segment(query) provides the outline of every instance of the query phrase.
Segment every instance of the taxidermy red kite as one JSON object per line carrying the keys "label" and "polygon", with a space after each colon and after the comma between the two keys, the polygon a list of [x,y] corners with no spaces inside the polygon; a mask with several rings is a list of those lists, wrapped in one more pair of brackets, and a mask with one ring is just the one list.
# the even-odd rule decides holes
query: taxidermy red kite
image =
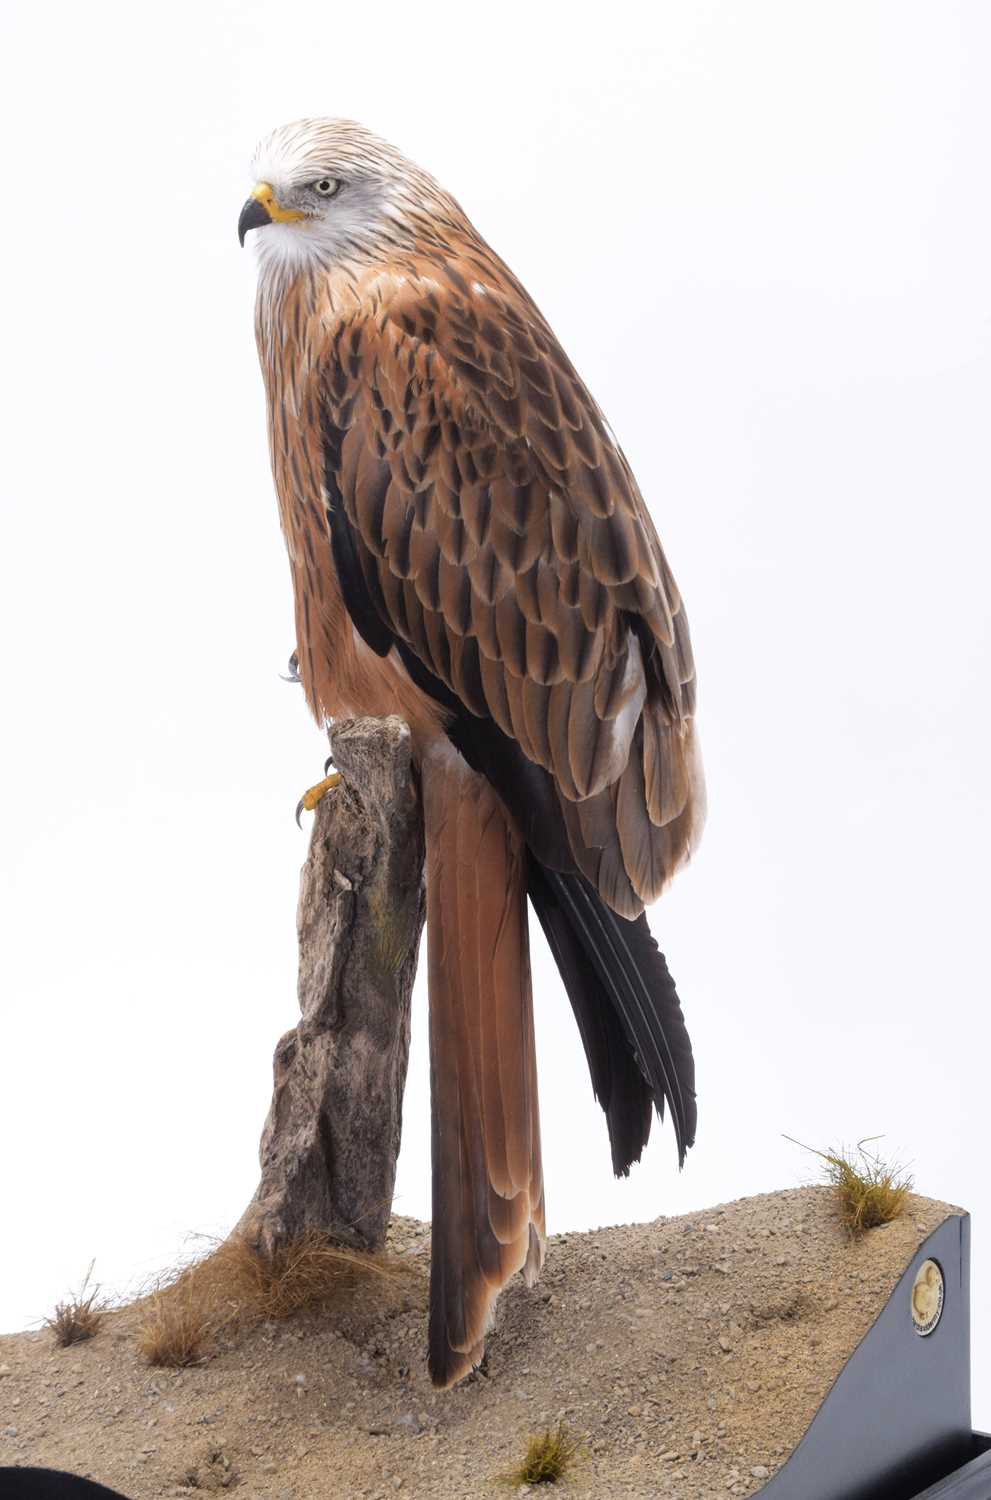
{"label": "taxidermy red kite", "polygon": [[674,984],[642,914],[698,840],[703,816],[702,780],[693,731],[695,677],[685,611],[644,501],[607,422],[524,288],[475,230],[455,200],[396,149],[351,121],[305,120],[277,130],[259,146],[238,236],[259,230],[256,332],[267,396],[272,465],[293,577],[299,673],[317,719],[397,713],[409,724],[422,780],[426,842],[433,1184],[429,1359],[433,1381],[448,1386],[480,1361],[499,1289],[520,1268],[531,1282],[541,1267],[545,1233],[527,924],[528,896],[561,970],[608,1127],[615,1173],[626,1174],[647,1143],[652,1111],[668,1105],[681,1161],[696,1132],[693,1055]]}

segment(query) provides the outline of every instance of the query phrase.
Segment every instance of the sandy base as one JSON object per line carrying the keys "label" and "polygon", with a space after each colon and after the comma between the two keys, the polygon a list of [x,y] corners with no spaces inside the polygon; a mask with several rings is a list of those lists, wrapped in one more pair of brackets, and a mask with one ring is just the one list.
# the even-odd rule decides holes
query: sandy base
{"label": "sandy base", "polygon": [[561,1420],[588,1439],[578,1470],[553,1493],[609,1500],[613,1497],[723,1497],[756,1491],[793,1449],[841,1366],[877,1315],[920,1240],[953,1209],[913,1196],[904,1218],[851,1244],[837,1225],[828,1189],[804,1188],[746,1199],[686,1217],[552,1238],[542,1281],[531,1293],[518,1281],[503,1295],[485,1369],[450,1393],[434,1391],[424,1371],[428,1226],[400,1217],[391,1230],[392,1249],[408,1259],[411,1274],[384,1298],[377,1287],[357,1293],[344,1306],[261,1327],[188,1371],[151,1370],[135,1352],[133,1308],[109,1315],[94,1340],[60,1351],[46,1332],[0,1337],[0,1414],[0,1464],[42,1464],[88,1474],[138,1500],[227,1488],[256,1500],[366,1500],[398,1494],[446,1499],[511,1493],[496,1477],[520,1460],[528,1433]]}

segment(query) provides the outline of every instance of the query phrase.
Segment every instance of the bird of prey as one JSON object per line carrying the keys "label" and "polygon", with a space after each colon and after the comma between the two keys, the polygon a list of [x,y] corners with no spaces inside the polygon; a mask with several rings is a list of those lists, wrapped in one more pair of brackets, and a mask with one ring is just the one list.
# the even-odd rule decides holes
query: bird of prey
{"label": "bird of prey", "polygon": [[704,798],[694,731],[695,677],[685,610],[644,501],[610,427],[530,296],[440,184],[387,143],[349,120],[308,119],[277,129],[259,145],[252,166],[255,185],[239,217],[239,240],[257,230],[256,337],[266,390],[271,459],[294,588],[299,674],[316,718],[397,713],[408,722],[421,778],[426,845],[433,1222],[428,1361],[434,1383],[450,1386],[480,1362],[498,1291],[520,1269],[532,1283],[543,1260],[545,1234],[526,900],[544,928],[573,1007],[596,1095],[606,1115],[614,1172],[625,1175],[646,1144],[653,1111],[668,1108],[682,1162],[696,1123],[692,1052],[675,987],[642,913],[698,841]]}

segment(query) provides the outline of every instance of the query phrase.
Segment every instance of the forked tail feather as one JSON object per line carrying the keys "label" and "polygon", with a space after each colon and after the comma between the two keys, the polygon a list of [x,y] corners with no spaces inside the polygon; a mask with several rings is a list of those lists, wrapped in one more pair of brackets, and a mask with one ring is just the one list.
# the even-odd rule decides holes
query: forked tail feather
{"label": "forked tail feather", "polygon": [[526,902],[526,850],[490,784],[445,745],[425,759],[423,785],[427,864],[427,903],[433,1187],[429,1344],[429,1367],[434,1384],[449,1386],[480,1362],[499,1290],[517,1270],[535,1280],[542,1262],[545,1231]]}

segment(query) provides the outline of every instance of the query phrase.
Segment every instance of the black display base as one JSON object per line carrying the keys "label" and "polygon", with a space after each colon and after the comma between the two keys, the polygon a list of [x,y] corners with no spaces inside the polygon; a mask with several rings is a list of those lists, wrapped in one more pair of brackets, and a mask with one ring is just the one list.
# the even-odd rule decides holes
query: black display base
{"label": "black display base", "polygon": [[847,1362],[792,1456],[760,1492],[760,1500],[991,1500],[991,1437],[972,1430],[970,1382],[970,1218],[955,1214],[944,1221],[920,1246],[876,1321]]}
{"label": "black display base", "polygon": [[913,1500],[965,1500],[991,1500],[991,1435],[974,1432],[971,1436],[971,1456],[957,1468],[915,1496]]}

